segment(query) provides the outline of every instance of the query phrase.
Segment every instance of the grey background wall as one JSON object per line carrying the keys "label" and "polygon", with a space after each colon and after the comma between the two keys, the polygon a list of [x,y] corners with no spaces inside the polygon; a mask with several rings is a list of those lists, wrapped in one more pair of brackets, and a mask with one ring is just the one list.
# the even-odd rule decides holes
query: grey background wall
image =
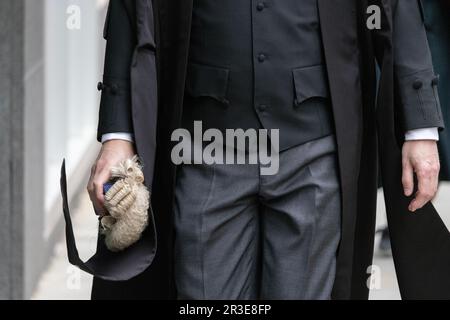
{"label": "grey background wall", "polygon": [[[40,276],[47,266],[55,243],[63,234],[63,226],[58,189],[58,169],[63,157],[67,157],[71,196],[74,200],[84,189],[89,169],[98,147],[95,138],[95,131],[98,97],[95,87],[96,82],[100,79],[104,46],[101,35],[107,1],[91,0],[0,0],[0,180],[3,184],[0,188],[0,299],[25,299],[30,297]],[[69,15],[67,8],[72,5],[80,7],[81,29],[71,30],[67,29],[66,22]]]}
{"label": "grey background wall", "polygon": [[[20,182],[23,176],[23,159],[16,154],[23,148],[22,122],[23,116],[23,84],[21,80],[24,68],[23,61],[23,24],[19,21],[23,20],[24,10],[24,5],[22,1],[7,0],[0,3],[0,89],[0,180],[4,186],[0,190],[0,297],[4,298],[21,295],[16,288],[22,286],[22,280],[18,271],[22,265],[21,253],[23,248],[23,238],[17,235],[20,231],[23,220],[23,205],[20,194],[23,183]],[[15,37],[10,36],[14,33]]]}

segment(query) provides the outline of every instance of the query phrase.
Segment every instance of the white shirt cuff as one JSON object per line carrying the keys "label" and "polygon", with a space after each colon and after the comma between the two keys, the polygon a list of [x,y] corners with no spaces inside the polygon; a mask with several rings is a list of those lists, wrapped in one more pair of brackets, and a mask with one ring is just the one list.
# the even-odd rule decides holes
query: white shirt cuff
{"label": "white shirt cuff", "polygon": [[426,128],[418,129],[407,131],[405,135],[405,140],[407,141],[422,140],[430,140],[439,141],[439,136],[438,129],[437,127],[433,127],[431,128]]}
{"label": "white shirt cuff", "polygon": [[[432,140],[439,141],[439,135],[437,126],[432,128],[424,128],[407,131],[405,135],[405,141],[424,140]],[[135,143],[134,142],[134,136],[130,133],[125,133],[119,132],[117,133],[110,133],[102,135],[102,143],[112,140],[123,140]]]}
{"label": "white shirt cuff", "polygon": [[101,142],[104,143],[111,140],[123,140],[128,141],[134,143],[134,135],[130,133],[116,132],[118,133],[110,133],[102,135],[102,137]]}

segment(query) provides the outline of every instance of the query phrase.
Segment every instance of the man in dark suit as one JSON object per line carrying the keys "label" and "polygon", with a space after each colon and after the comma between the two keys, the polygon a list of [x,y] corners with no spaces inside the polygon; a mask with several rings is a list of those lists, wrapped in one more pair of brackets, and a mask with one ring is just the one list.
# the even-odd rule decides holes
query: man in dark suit
{"label": "man in dark suit", "polygon": [[[98,293],[97,297],[131,291],[134,286],[152,286],[151,282],[165,283],[166,287],[151,297],[174,296],[166,292],[177,292],[178,298],[215,299],[324,299],[356,296],[362,284],[352,287],[352,281],[361,276],[360,268],[367,268],[371,249],[370,231],[356,244],[355,236],[370,226],[370,218],[355,214],[367,206],[373,213],[374,197],[364,189],[375,190],[376,154],[372,124],[367,119],[373,117],[374,76],[366,72],[373,63],[368,54],[370,37],[362,25],[365,21],[361,4],[342,0],[337,3],[319,0],[254,1],[230,0],[164,1],[130,1],[112,0],[105,32],[108,41],[104,80],[98,87],[103,91],[98,136],[103,146],[93,170],[88,189],[97,214],[104,215],[102,186],[109,178],[111,166],[137,153],[143,158],[147,183],[153,187],[153,201],[159,249],[147,273],[120,286],[97,280],[98,285],[117,289]],[[403,194],[393,201],[404,210],[419,211],[435,196],[440,163],[437,150],[438,129],[443,127],[441,111],[434,92],[435,80],[419,2],[412,0],[380,3],[384,28],[372,38],[382,66],[382,78],[389,79],[389,69],[395,70],[399,104],[395,124],[402,132]],[[181,165],[176,173],[170,168],[171,133],[180,126],[193,134],[193,121],[202,121],[205,129],[258,129],[279,130],[279,173],[272,176],[261,175],[262,163],[238,165],[209,164]],[[394,83],[383,79],[381,91],[389,112]],[[383,137],[394,131],[380,132],[383,151],[394,146]],[[388,47],[386,39],[393,40],[392,61],[382,52]],[[403,230],[413,230],[419,221],[406,220]],[[353,252],[353,245],[367,247],[367,253]],[[430,223],[440,225],[435,215],[429,215]],[[159,108],[156,99],[156,83],[159,83]],[[352,260],[360,263],[351,268]],[[355,194],[368,201],[357,200]],[[419,180],[414,184],[414,172]]]}

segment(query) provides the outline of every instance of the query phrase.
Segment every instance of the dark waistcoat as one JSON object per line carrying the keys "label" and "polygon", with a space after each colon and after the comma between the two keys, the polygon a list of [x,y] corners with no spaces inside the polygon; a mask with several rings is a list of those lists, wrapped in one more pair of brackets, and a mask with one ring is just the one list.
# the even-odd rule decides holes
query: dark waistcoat
{"label": "dark waistcoat", "polygon": [[323,52],[317,4],[317,0],[194,0],[185,103],[183,121],[185,127],[190,128],[195,120],[202,120],[204,128],[232,129],[239,128],[253,128],[280,129],[280,149],[283,150],[324,136],[333,132],[327,75]]}

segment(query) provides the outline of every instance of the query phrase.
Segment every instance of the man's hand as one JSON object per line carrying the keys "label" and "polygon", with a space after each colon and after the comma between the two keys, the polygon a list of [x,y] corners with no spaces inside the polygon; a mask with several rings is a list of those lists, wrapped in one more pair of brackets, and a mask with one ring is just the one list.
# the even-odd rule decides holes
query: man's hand
{"label": "man's hand", "polygon": [[402,181],[405,196],[411,196],[414,190],[414,173],[416,174],[418,183],[418,190],[409,206],[409,209],[412,213],[421,208],[435,197],[437,191],[438,185],[440,165],[437,146],[437,142],[433,140],[419,140],[415,141],[406,141],[403,146],[402,157],[403,172]]}
{"label": "man's hand", "polygon": [[91,175],[88,184],[87,189],[97,215],[102,216],[106,215],[106,211],[104,204],[103,185],[110,179],[111,173],[111,167],[117,165],[120,161],[131,158],[135,155],[134,144],[130,142],[122,140],[111,140],[104,143],[96,161],[91,170]]}

